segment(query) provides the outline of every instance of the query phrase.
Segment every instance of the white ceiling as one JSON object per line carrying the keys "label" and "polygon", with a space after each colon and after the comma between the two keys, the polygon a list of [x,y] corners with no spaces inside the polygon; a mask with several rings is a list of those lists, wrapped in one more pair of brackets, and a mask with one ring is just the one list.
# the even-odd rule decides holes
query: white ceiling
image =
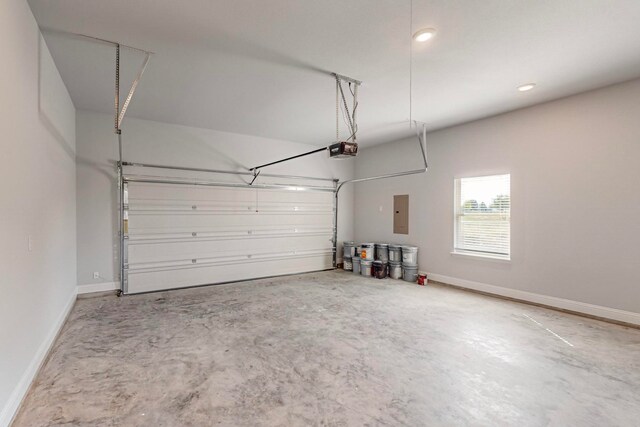
{"label": "white ceiling", "polygon": [[[361,80],[359,116],[359,142],[366,146],[409,135],[409,34],[423,27],[437,27],[437,36],[426,44],[413,43],[413,118],[427,123],[431,130],[457,124],[630,79],[640,75],[640,0],[413,0],[413,30],[409,28],[410,2],[397,0],[120,0],[98,1],[76,0],[29,0],[41,28],[92,35],[156,52],[149,65],[126,116],[321,145],[335,140],[335,84],[328,72],[338,72]],[[77,108],[113,112],[114,48],[50,31],[45,31],[46,40]],[[127,50],[123,55],[123,81],[128,85],[143,56]],[[539,84],[532,92],[519,93],[516,86],[533,81]]]}

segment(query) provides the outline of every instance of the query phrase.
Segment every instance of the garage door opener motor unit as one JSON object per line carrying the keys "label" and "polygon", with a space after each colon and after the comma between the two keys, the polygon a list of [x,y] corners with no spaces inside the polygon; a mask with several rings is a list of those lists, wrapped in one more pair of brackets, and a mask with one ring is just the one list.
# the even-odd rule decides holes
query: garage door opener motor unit
{"label": "garage door opener motor unit", "polygon": [[330,158],[346,158],[353,157],[357,155],[358,147],[357,143],[352,143],[344,141],[330,145],[329,148]]}

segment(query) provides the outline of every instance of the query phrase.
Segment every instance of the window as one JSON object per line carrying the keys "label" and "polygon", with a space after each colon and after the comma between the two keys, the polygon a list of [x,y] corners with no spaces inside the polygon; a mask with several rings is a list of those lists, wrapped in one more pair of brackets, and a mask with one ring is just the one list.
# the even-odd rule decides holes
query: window
{"label": "window", "polygon": [[508,259],[510,255],[510,174],[500,175],[455,179],[455,216],[454,253],[458,253]]}

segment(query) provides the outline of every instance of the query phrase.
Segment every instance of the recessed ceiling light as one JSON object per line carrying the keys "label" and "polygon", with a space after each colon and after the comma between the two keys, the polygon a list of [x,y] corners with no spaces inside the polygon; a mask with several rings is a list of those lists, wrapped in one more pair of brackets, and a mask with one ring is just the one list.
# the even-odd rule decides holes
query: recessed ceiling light
{"label": "recessed ceiling light", "polygon": [[418,31],[413,35],[413,39],[416,41],[420,42],[424,42],[430,39],[435,35],[436,31],[435,29],[431,28],[426,28]]}
{"label": "recessed ceiling light", "polygon": [[527,83],[529,84],[525,84],[518,87],[518,91],[524,92],[532,90],[536,85],[535,83]]}

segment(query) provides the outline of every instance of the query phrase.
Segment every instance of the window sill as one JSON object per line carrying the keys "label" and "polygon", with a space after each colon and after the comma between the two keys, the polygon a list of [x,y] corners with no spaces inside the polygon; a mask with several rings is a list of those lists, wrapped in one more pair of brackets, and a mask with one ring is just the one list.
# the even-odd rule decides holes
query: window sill
{"label": "window sill", "polygon": [[451,251],[451,255],[463,257],[467,257],[471,258],[482,259],[493,261],[504,262],[510,262],[511,260],[510,255],[504,255],[481,253],[469,252],[463,251],[455,250]]}

